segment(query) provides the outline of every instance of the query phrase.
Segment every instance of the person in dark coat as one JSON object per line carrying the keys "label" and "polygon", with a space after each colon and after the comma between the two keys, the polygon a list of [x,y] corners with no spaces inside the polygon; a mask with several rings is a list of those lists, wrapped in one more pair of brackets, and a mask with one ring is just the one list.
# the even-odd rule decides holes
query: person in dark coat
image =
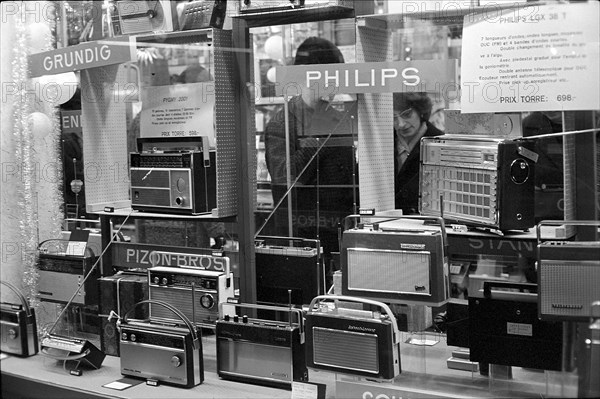
{"label": "person in dark coat", "polygon": [[420,138],[444,135],[445,134],[428,121],[432,110],[432,102],[426,93],[414,92],[406,93],[394,93],[393,98],[394,120],[394,155],[395,163],[394,167],[395,177],[395,208],[400,209],[407,215],[419,213],[419,199],[420,189],[419,185],[420,165]]}

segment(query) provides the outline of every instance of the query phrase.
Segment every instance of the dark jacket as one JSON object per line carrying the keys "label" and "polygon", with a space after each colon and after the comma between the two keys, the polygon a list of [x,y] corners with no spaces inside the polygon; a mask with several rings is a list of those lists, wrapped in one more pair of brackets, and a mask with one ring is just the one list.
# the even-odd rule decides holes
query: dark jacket
{"label": "dark jacket", "polygon": [[[395,209],[402,209],[404,214],[415,214],[419,212],[419,203],[420,189],[419,185],[420,173],[420,144],[417,144],[413,150],[409,154],[400,171],[397,171],[397,166],[395,166]],[[426,121],[427,129],[423,137],[430,137],[443,135],[445,133]],[[394,156],[394,166],[396,164]],[[396,149],[396,142],[394,147]]]}

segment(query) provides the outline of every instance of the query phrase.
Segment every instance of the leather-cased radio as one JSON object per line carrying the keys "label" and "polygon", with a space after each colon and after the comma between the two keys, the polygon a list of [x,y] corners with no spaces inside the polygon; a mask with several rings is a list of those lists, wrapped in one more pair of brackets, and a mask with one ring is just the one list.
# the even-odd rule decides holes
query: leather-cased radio
{"label": "leather-cased radio", "polygon": [[[120,367],[122,375],[145,379],[150,384],[160,382],[185,388],[191,388],[202,383],[204,379],[204,373],[202,344],[198,330],[185,315],[166,302],[151,300],[138,301],[117,323],[120,336]],[[137,306],[148,302],[151,307],[160,306],[175,314],[185,326],[178,326],[138,320],[128,320],[127,316]]]}
{"label": "leather-cased radio", "polygon": [[532,151],[533,142],[475,136],[453,135],[451,136],[426,137],[421,140],[420,211],[421,215],[442,216],[447,220],[501,230],[525,230],[535,226],[534,203],[534,167],[538,155]]}
{"label": "leather-cased radio", "polygon": [[[399,218],[388,218],[380,223],[357,223],[355,227],[344,231],[342,235],[341,246],[342,294],[346,295],[369,298],[387,303],[420,304],[432,306],[439,306],[445,303],[449,296],[449,277],[446,250],[446,234],[443,219],[435,217],[413,216],[403,216]],[[422,224],[413,228],[402,223],[404,219],[436,220],[441,226],[436,229],[425,229]],[[358,217],[352,214],[347,220]]]}
{"label": "leather-cased radio", "polygon": [[209,149],[208,139],[204,137],[185,137],[177,139],[163,138],[138,138],[138,153],[130,153],[130,180],[132,208],[141,211],[192,214],[210,213],[216,206],[216,151]]}
{"label": "leather-cased radio", "polygon": [[286,304],[290,303],[288,292],[291,289],[291,304],[298,306],[307,305],[315,296],[325,294],[325,270],[321,254],[320,240],[286,237],[258,236],[256,240],[257,244],[255,248],[257,301],[266,304]]}
{"label": "leather-cased radio", "polygon": [[[348,296],[324,295],[315,297],[311,303],[305,316],[306,349],[307,367],[386,380],[394,379],[401,372],[400,355],[400,335],[395,318],[390,308],[384,303],[367,299]],[[341,307],[344,302],[357,303],[376,308],[374,310],[362,310]]]}
{"label": "leather-cased radio", "polygon": [[[219,303],[227,302],[227,298],[234,297],[233,275],[226,266],[226,272],[198,269],[156,266],[148,269],[149,297],[152,300],[164,301],[176,307],[197,326],[214,329],[216,322],[219,318]],[[177,322],[167,310],[150,305],[150,319],[158,321]]]}
{"label": "leather-cased radio", "polygon": [[[241,315],[237,313],[231,314],[224,312],[224,317],[216,322],[217,355],[217,371],[219,376],[224,379],[270,386],[287,389],[291,389],[293,381],[308,381],[308,372],[305,360],[305,342],[302,310],[294,308],[276,306],[247,304],[235,304],[236,309],[241,308],[261,310],[261,314],[269,313],[275,316],[276,312],[287,315],[288,321],[278,321],[263,318],[249,317],[245,313]],[[294,313],[297,321],[293,320]]]}
{"label": "leather-cased radio", "polygon": [[[537,268],[539,291],[539,317],[543,320],[576,321],[587,322],[590,318],[592,303],[599,300],[600,264],[600,241],[547,241],[538,243],[538,251]],[[598,226],[600,222],[596,221],[542,221],[537,225],[539,241],[541,225],[565,225]]]}
{"label": "leather-cased radio", "polygon": [[30,307],[28,302],[18,289],[8,282],[0,281],[0,283],[8,288],[16,294],[20,300],[21,304],[14,304],[3,301],[0,305],[0,335],[1,339],[0,352],[26,357],[34,355],[38,352],[38,336],[35,309]]}

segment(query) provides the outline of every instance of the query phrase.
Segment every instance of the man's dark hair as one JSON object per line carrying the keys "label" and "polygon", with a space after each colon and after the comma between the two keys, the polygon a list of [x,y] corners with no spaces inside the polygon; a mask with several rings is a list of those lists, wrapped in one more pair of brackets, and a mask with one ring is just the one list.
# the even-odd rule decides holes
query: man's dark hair
{"label": "man's dark hair", "polygon": [[298,47],[294,61],[294,65],[325,64],[340,63],[344,63],[344,59],[343,55],[337,46],[336,47],[333,43],[326,39],[315,37],[309,37]]}
{"label": "man's dark hair", "polygon": [[421,121],[428,121],[431,114],[433,103],[427,94],[423,92],[405,92],[401,93],[394,93],[393,96],[394,110],[401,112],[409,108],[416,110],[420,117]]}

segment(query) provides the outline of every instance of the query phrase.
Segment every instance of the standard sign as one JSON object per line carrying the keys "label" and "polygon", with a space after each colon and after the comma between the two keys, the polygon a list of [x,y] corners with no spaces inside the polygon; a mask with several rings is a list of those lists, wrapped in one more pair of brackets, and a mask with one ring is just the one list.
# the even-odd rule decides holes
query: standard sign
{"label": "standard sign", "polygon": [[330,94],[353,93],[366,93],[415,92],[430,92],[453,93],[458,91],[457,66],[457,60],[428,60],[424,61],[405,61],[341,64],[295,65],[276,68],[276,95],[286,97],[300,94],[306,90],[314,91],[321,96]]}
{"label": "standard sign", "polygon": [[77,45],[45,52],[33,54],[29,55],[30,73],[30,77],[37,77],[47,75],[58,74],[91,68],[123,63],[136,60],[135,49],[135,45],[128,36],[124,38],[87,42]]}

